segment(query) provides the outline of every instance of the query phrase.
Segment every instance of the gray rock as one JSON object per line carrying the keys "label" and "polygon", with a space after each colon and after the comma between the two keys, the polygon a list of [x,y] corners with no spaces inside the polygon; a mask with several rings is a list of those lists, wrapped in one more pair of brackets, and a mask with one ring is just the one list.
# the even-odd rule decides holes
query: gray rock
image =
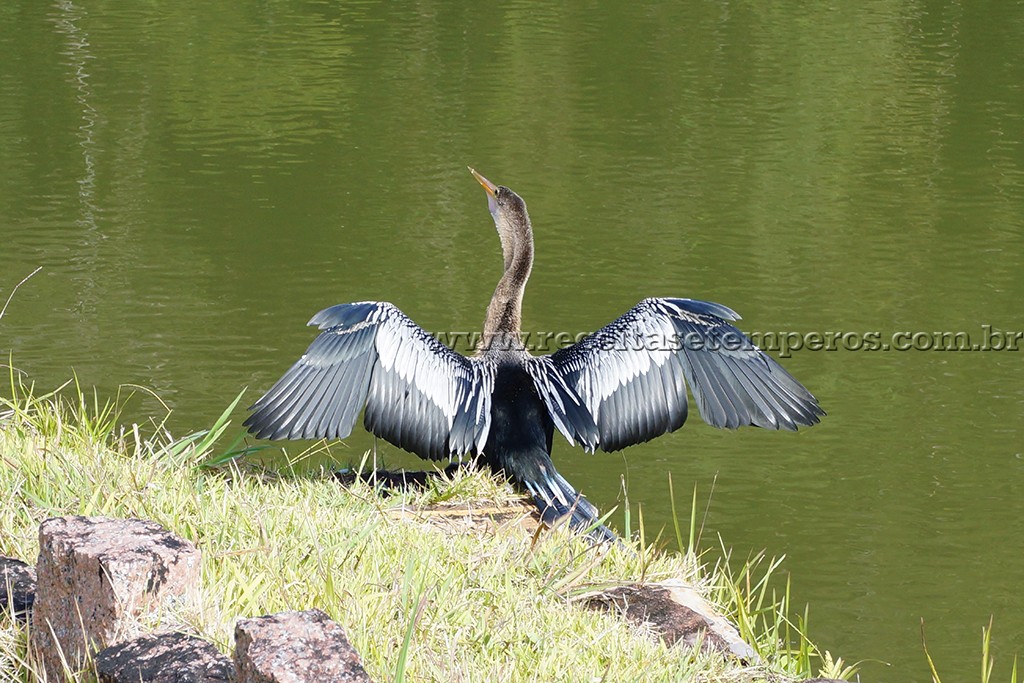
{"label": "gray rock", "polygon": [[178,632],[143,636],[106,648],[95,655],[94,662],[99,683],[228,683],[233,673],[233,665],[231,659],[217,650],[210,642]]}
{"label": "gray rock", "polygon": [[584,605],[594,609],[602,609],[616,612],[632,623],[649,625],[669,646],[681,641],[691,647],[700,642],[705,649],[711,649],[730,654],[747,663],[754,664],[760,662],[756,651],[741,639],[736,629],[714,610],[698,593],[681,581],[669,580],[660,583],[627,585],[584,598]]}
{"label": "gray rock", "polygon": [[0,556],[0,612],[10,611],[15,618],[21,621],[27,621],[35,598],[36,590],[36,573],[33,567],[17,559]]}
{"label": "gray rock", "polygon": [[62,653],[72,670],[80,669],[90,653],[115,644],[129,637],[137,619],[159,611],[170,600],[196,600],[200,567],[200,553],[193,545],[167,531],[154,522],[96,517],[65,517],[48,519],[40,527],[40,552],[37,567],[37,590],[32,617],[31,646],[40,658],[51,680],[63,681]]}
{"label": "gray rock", "polygon": [[235,655],[236,677],[238,683],[297,683],[330,681],[340,683],[371,681],[362,666],[358,654],[349,643],[342,627],[317,608],[312,610],[283,612],[263,617],[240,620],[235,629]]}

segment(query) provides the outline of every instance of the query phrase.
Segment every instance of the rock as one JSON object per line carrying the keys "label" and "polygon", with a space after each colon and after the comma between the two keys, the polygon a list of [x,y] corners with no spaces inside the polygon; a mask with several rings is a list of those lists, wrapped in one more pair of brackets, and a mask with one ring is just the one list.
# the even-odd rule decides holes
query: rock
{"label": "rock", "polygon": [[13,616],[20,621],[27,621],[35,598],[36,588],[36,573],[34,568],[19,560],[0,556],[0,612],[11,610]]}
{"label": "rock", "polygon": [[623,586],[585,598],[585,604],[591,608],[617,611],[631,623],[650,625],[668,645],[682,641],[691,647],[702,641],[704,648],[731,654],[743,661],[752,664],[759,662],[758,654],[741,638],[735,628],[722,617],[694,590],[680,580],[670,580],[659,583]]}
{"label": "rock", "polygon": [[330,681],[339,683],[371,681],[361,664],[358,654],[348,642],[342,627],[317,608],[312,610],[283,612],[263,617],[239,620],[235,629],[235,662],[237,683],[297,683]]}
{"label": "rock", "polygon": [[193,545],[170,533],[154,522],[93,517],[63,517],[45,520],[40,527],[40,552],[37,567],[37,591],[32,618],[31,645],[40,658],[51,680],[63,681],[62,653],[72,670],[80,669],[89,653],[125,640],[139,618],[156,613],[170,600],[196,600],[200,567],[200,553]]}
{"label": "rock", "polygon": [[211,643],[179,632],[153,635],[146,635],[103,649],[95,655],[94,663],[99,683],[229,683],[233,671],[233,665],[231,659],[217,650]]}

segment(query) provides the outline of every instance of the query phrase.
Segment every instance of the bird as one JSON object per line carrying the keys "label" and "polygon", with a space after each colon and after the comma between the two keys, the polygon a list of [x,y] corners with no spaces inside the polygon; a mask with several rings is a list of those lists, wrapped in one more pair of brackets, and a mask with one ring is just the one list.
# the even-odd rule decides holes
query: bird
{"label": "bird", "polygon": [[747,425],[782,431],[817,424],[825,414],[817,399],[797,380],[732,324],[740,317],[725,305],[687,298],[647,297],[614,321],[573,344],[546,355],[532,355],[521,334],[523,296],[534,261],[533,229],[525,201],[506,185],[496,185],[472,168],[468,169],[483,188],[501,245],[504,269],[486,311],[482,333],[472,356],[462,355],[440,342],[390,302],[366,301],[334,305],[315,314],[308,324],[320,330],[308,349],[250,409],[244,424],[257,439],[346,439],[362,410],[364,429],[396,446],[431,461],[471,458],[503,476],[530,496],[549,527],[567,519],[570,528],[597,541],[614,541],[618,536],[601,522],[600,512],[555,469],[551,456],[554,431],[589,452],[614,452],[679,429],[688,417],[687,386],[703,420],[714,427],[732,429]]}

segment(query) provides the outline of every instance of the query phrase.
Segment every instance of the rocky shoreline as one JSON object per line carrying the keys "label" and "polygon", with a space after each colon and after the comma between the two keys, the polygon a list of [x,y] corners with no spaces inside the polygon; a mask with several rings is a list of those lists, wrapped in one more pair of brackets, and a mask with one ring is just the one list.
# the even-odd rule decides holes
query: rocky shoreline
{"label": "rocky shoreline", "polygon": [[[71,516],[47,519],[39,526],[40,554],[35,569],[19,559],[0,557],[0,611],[8,611],[29,628],[29,652],[51,681],[62,681],[82,670],[92,670],[101,683],[296,683],[319,681],[371,681],[342,627],[319,609],[285,612],[237,620],[234,632],[235,648],[231,657],[220,652],[212,643],[173,625],[173,607],[199,599],[200,551],[192,543],[147,520]],[[657,583],[631,584],[585,596],[578,603],[587,608],[609,611],[640,626],[669,644],[704,648],[753,664],[759,658],[729,623],[684,582],[670,580]],[[164,624],[153,629],[146,624]]]}

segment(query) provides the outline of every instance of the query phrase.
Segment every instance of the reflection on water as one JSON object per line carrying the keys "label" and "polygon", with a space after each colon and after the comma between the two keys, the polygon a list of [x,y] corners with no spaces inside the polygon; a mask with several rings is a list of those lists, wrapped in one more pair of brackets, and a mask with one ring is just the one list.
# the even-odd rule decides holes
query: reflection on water
{"label": "reflection on water", "polygon": [[[150,386],[175,409],[171,426],[178,432],[207,426],[242,386],[264,390],[313,338],[304,321],[325,305],[364,299],[392,300],[428,330],[476,331],[501,267],[497,238],[466,164],[519,191],[528,201],[536,229],[537,261],[525,300],[525,329],[574,333],[602,326],[647,295],[676,295],[720,301],[744,314],[744,330],[790,332],[980,331],[982,325],[1020,332],[1020,256],[1024,251],[1024,69],[1018,55],[1024,17],[1020,4],[931,6],[898,2],[796,8],[685,3],[624,9],[508,3],[488,10],[443,4],[289,2],[201,7],[61,2],[10,3],[0,8],[0,121],[0,295],[41,264],[0,322],[0,347],[41,386],[54,386],[75,371],[82,382],[111,394],[121,382]],[[1001,661],[1024,640],[1020,595],[1024,387],[1019,352],[800,352],[784,364],[822,399],[830,417],[800,434],[716,431],[699,424],[619,455],[585,455],[559,444],[558,466],[605,509],[619,503],[621,479],[653,528],[669,524],[668,471],[679,489],[715,490],[705,525],[705,545],[787,555],[797,601],[810,603],[812,632],[831,651],[864,663],[864,680],[929,681],[920,652],[918,622],[923,617],[944,678],[966,679],[976,668],[978,630],[992,613]],[[358,432],[337,452],[358,455],[373,442]],[[382,445],[390,463],[422,464]]]}

